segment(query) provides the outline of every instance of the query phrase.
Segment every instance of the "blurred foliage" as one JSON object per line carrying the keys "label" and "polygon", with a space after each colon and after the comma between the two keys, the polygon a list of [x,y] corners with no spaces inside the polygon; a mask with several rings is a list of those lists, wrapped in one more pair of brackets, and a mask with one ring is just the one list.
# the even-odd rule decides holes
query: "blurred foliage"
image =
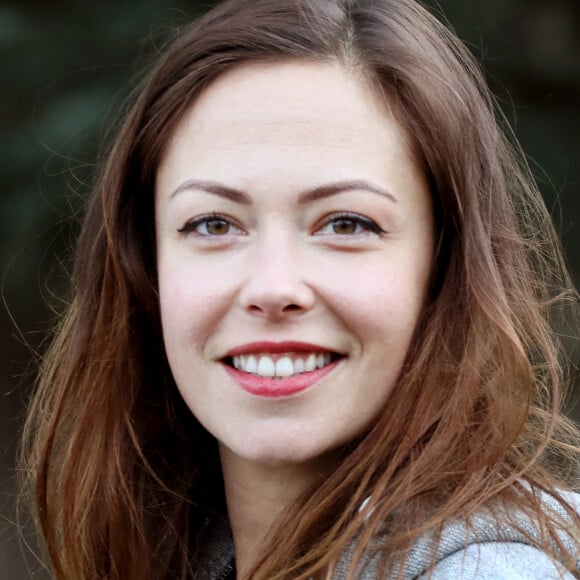
{"label": "blurred foliage", "polygon": [[[7,498],[0,503],[0,577],[10,580],[30,577],[16,553],[15,528],[1,519],[13,515],[12,473],[13,457],[22,410],[34,369],[30,347],[36,348],[52,324],[67,287],[68,258],[77,227],[76,216],[90,188],[97,151],[139,77],[175,29],[212,4],[208,1],[163,0],[117,1],[61,0],[0,2],[0,264],[6,308],[0,310],[0,495]],[[429,0],[432,9],[449,22],[482,62],[488,79],[524,147],[559,228],[575,280],[580,283],[580,47],[580,2],[573,0]]]}

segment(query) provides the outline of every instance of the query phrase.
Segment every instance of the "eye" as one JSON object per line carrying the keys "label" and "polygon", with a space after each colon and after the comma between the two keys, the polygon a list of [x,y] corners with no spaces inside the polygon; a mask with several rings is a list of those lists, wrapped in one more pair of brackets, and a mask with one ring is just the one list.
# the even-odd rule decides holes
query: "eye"
{"label": "eye", "polygon": [[230,234],[239,234],[242,230],[233,224],[230,220],[223,216],[218,214],[210,214],[197,217],[189,221],[181,228],[176,231],[183,234],[192,233],[202,236],[213,237],[218,237]]}
{"label": "eye", "polygon": [[358,214],[346,213],[334,214],[323,226],[316,231],[316,235],[333,235],[344,236],[362,234],[368,232],[378,234],[386,233],[376,222]]}

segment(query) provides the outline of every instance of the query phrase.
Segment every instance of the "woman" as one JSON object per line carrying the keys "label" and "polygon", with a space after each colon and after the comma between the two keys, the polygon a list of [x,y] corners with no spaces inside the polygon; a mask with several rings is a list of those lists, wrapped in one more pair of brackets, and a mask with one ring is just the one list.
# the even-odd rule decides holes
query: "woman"
{"label": "woman", "polygon": [[563,266],[552,226],[519,152],[501,134],[483,78],[464,47],[413,0],[230,0],[180,32],[147,80],[110,150],[89,205],[77,249],[73,300],[48,352],[28,422],[26,460],[53,574],[58,579],[227,578],[516,578],[579,577],[577,496],[573,493],[579,433],[560,415],[562,393],[558,348],[547,318],[553,306],[574,295]]}

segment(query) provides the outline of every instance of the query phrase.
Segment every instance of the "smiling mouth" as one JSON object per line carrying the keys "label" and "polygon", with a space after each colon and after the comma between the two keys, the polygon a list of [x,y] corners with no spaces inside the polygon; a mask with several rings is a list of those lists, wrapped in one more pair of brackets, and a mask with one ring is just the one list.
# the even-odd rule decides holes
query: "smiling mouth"
{"label": "smiling mouth", "polygon": [[311,372],[325,367],[344,356],[333,352],[306,352],[290,353],[265,353],[243,354],[227,357],[222,361],[229,366],[244,373],[261,377],[275,379],[283,379]]}

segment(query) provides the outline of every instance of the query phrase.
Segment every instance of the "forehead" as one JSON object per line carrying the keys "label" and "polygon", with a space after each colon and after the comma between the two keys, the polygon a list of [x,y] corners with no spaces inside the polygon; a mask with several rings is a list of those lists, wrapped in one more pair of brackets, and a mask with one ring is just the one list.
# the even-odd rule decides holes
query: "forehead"
{"label": "forehead", "polygon": [[390,113],[387,105],[379,100],[361,73],[336,63],[290,61],[279,63],[253,63],[237,67],[218,78],[201,93],[181,120],[169,143],[157,173],[156,194],[163,197],[184,181],[193,178],[216,180],[250,191],[309,188],[324,182],[362,178],[377,180],[387,186],[395,180],[402,189],[412,188],[420,171],[406,133]]}
{"label": "forehead", "polygon": [[336,147],[347,145],[369,150],[380,144],[388,147],[395,140],[407,147],[407,136],[389,113],[386,104],[379,101],[363,75],[354,69],[348,69],[337,63],[291,61],[278,63],[251,63],[237,67],[221,76],[201,93],[180,123],[168,147],[168,153],[186,138],[191,142],[195,136],[206,144],[226,149],[230,146],[259,145],[320,147],[332,144]]}

